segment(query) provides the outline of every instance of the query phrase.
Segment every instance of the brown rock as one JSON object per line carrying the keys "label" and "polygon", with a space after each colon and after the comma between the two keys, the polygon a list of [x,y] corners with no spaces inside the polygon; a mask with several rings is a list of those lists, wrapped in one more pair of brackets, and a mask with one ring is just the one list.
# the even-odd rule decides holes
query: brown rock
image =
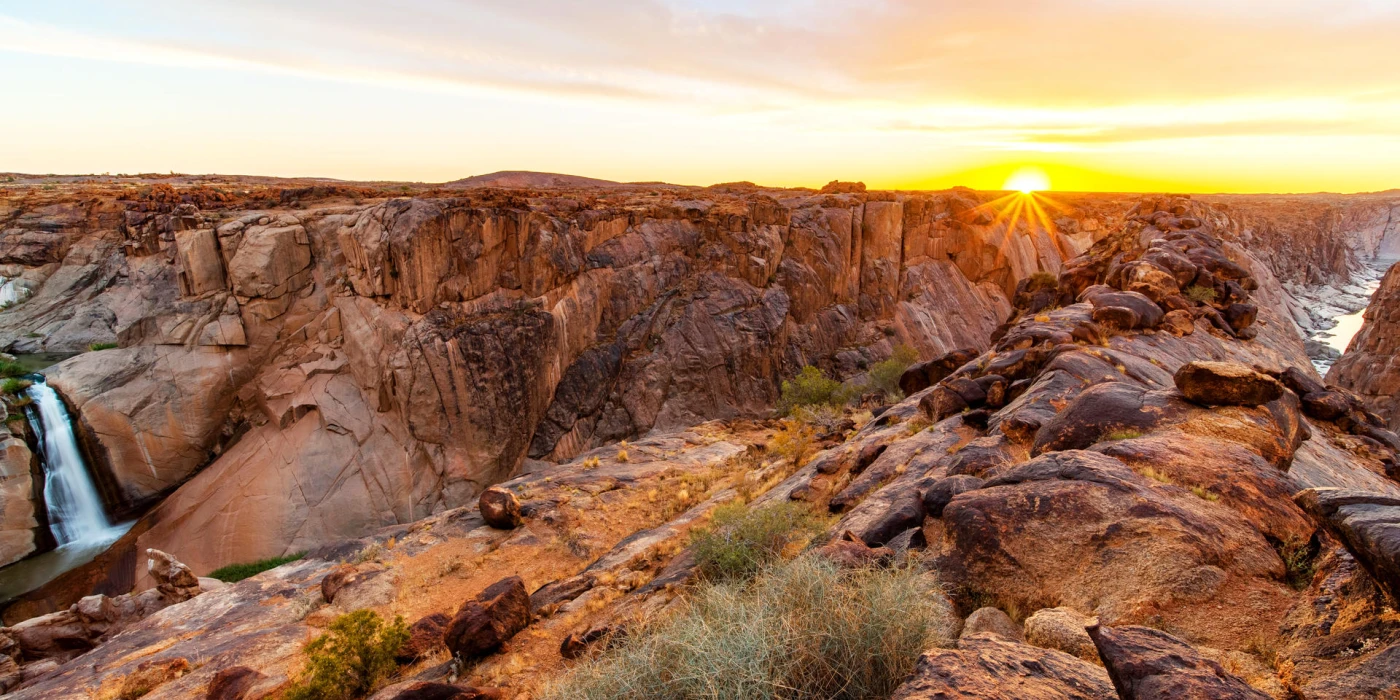
{"label": "brown rock", "polygon": [[1096,619],[1086,616],[1071,608],[1059,607],[1041,609],[1025,620],[1024,627],[1026,642],[1039,647],[1059,650],[1090,662],[1099,663],[1099,658],[1097,649],[1085,628],[1096,623]]}
{"label": "brown rock", "polygon": [[515,575],[494,583],[475,598],[464,603],[446,630],[444,637],[447,648],[462,659],[473,659],[493,653],[528,625],[531,619],[529,598],[522,580]]}
{"label": "brown rock", "polygon": [[1093,320],[1106,328],[1122,331],[1130,330],[1137,326],[1139,320],[1137,314],[1132,310],[1125,307],[1113,306],[1101,306],[1095,308],[1092,316]]}
{"label": "brown rock", "polygon": [[176,560],[170,555],[155,549],[147,549],[148,561],[147,571],[155,581],[158,590],[167,597],[175,601],[185,600],[199,594],[200,588],[198,580],[189,567]]}
{"label": "brown rock", "polygon": [[1346,397],[1339,392],[1331,391],[1315,391],[1302,395],[1301,400],[1302,410],[1307,416],[1321,420],[1335,420],[1346,415],[1352,408]]}
{"label": "brown rock", "polygon": [[844,531],[840,536],[814,551],[816,555],[825,558],[843,568],[854,569],[883,566],[893,559],[894,552],[883,546],[871,547],[850,531]]}
{"label": "brown rock", "polygon": [[1187,399],[1205,405],[1232,405],[1255,406],[1277,400],[1283,394],[1283,385],[1273,378],[1239,363],[1221,362],[1193,361],[1182,366],[1174,375],[1175,385]]}
{"label": "brown rock", "polygon": [[338,567],[326,575],[322,580],[320,586],[323,598],[329,603],[333,603],[336,595],[347,583],[354,574],[356,569],[352,565],[346,564]]}
{"label": "brown rock", "polygon": [[907,395],[911,395],[936,384],[963,365],[977,357],[979,351],[968,348],[956,350],[936,358],[913,365],[903,373],[899,382],[901,391]]}
{"label": "brown rock", "polygon": [[940,384],[920,400],[919,407],[930,420],[936,423],[969,409],[969,405],[963,396],[946,384]]}
{"label": "brown rock", "polygon": [[1213,700],[1268,700],[1269,696],[1251,687],[1243,680],[1225,671],[1218,663],[1205,659],[1189,645],[1166,633],[1152,628],[1127,626],[1110,628],[1094,625],[1088,631],[1122,700],[1169,700],[1181,698],[1209,698]]}
{"label": "brown rock", "polygon": [[971,475],[959,474],[940,479],[932,483],[924,492],[923,504],[927,515],[937,518],[942,516],[943,511],[952,498],[961,493],[979,488],[985,483],[983,479]]}
{"label": "brown rock", "polygon": [[235,666],[220,670],[209,683],[206,695],[206,700],[243,700],[252,688],[266,676],[248,666]]}
{"label": "brown rock", "polygon": [[137,698],[147,694],[164,684],[181,677],[191,671],[191,665],[185,658],[176,658],[156,660],[143,662],[137,667],[136,671],[123,679],[119,691],[119,698]]}
{"label": "brown rock", "polygon": [[483,491],[479,499],[479,509],[486,523],[494,528],[507,530],[516,528],[523,524],[523,519],[519,502],[512,492],[498,487],[492,487]]}
{"label": "brown rock", "polygon": [[965,619],[960,639],[969,638],[974,635],[985,634],[993,634],[1009,641],[1021,642],[1025,641],[1021,628],[1013,622],[1006,613],[996,607],[984,607],[976,610]]}
{"label": "brown rock", "polygon": [[387,700],[498,700],[504,696],[501,690],[494,688],[479,688],[432,682],[414,682],[407,685],[390,696]]}
{"label": "brown rock", "polygon": [[1195,320],[1193,315],[1189,311],[1181,310],[1174,310],[1169,312],[1164,316],[1162,327],[1169,332],[1177,336],[1183,336],[1192,334],[1195,330]]}
{"label": "brown rock", "polygon": [[899,687],[892,696],[892,700],[1063,700],[1115,700],[1114,689],[1104,669],[1057,651],[1039,648],[989,635],[979,635],[960,640],[958,650],[932,650],[921,656],[912,678]]}
{"label": "brown rock", "polygon": [[409,629],[409,637],[400,648],[395,656],[400,663],[408,663],[426,655],[444,646],[444,635],[452,619],[444,613],[435,613],[419,619]]}

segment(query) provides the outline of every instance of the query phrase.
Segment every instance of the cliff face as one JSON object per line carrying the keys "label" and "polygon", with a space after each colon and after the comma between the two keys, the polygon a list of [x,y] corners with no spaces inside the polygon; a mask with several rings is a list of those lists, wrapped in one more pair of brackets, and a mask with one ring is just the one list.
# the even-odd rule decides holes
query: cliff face
{"label": "cliff face", "polygon": [[1327,374],[1327,381],[1355,392],[1366,402],[1369,408],[1386,419],[1392,429],[1400,427],[1400,363],[1396,355],[1400,347],[1400,267],[1392,266],[1385,275],[1364,314],[1364,323],[1352,340],[1346,352]]}
{"label": "cliff face", "polygon": [[108,498],[129,514],[161,502],[141,523],[139,546],[174,550],[199,573],[226,563],[282,554],[464,504],[483,487],[515,474],[527,458],[564,460],[602,443],[714,419],[761,415],[775,403],[780,380],[809,363],[849,377],[905,342],[928,356],[984,343],[1009,310],[1006,293],[1036,270],[1054,271],[1115,222],[1129,203],[1105,197],[1068,205],[1053,227],[1028,215],[1008,221],[1009,202],[966,191],[929,194],[855,193],[827,195],[757,188],[455,191],[392,199],[354,188],[279,190],[156,187],[135,190],[30,191],[4,201],[0,264],[33,295],[0,315],[0,343],[13,352],[80,351],[97,342],[118,342],[121,348],[81,354],[54,368],[49,379],[80,416],[82,440],[100,468]]}
{"label": "cliff face", "polygon": [[[1156,674],[1190,684],[1170,669],[1123,658],[1123,647],[1104,643],[1142,624],[1171,643],[1169,663],[1188,665],[1236,693],[1186,692],[1190,697],[1376,698],[1393,689],[1400,632],[1393,611],[1400,549],[1367,525],[1400,502],[1400,488],[1391,476],[1400,440],[1343,394],[1322,387],[1311,370],[1301,339],[1276,302],[1284,294],[1265,266],[1230,240],[1231,219],[1219,210],[1181,199],[1149,198],[1124,210],[1124,220],[1054,276],[1025,279],[1010,290],[1008,318],[990,333],[983,351],[934,358],[905,377],[911,395],[874,417],[852,415],[849,430],[832,430],[810,461],[777,455],[774,423],[731,418],[640,439],[625,447],[595,447],[569,463],[540,465],[499,485],[518,501],[522,520],[492,527],[477,505],[454,509],[310,553],[306,559],[158,612],[16,692],[15,698],[101,697],[144,669],[199,659],[149,692],[151,698],[198,697],[221,671],[240,664],[256,669],[254,698],[276,692],[299,668],[302,645],[338,614],[365,607],[415,620],[474,613],[468,601],[515,575],[529,594],[526,629],[469,665],[460,681],[530,698],[580,654],[680,608],[696,567],[686,536],[720,504],[744,497],[757,507],[798,500],[836,520],[809,555],[852,566],[903,557],[938,574],[948,607],[966,616],[985,605],[1034,614],[1023,627],[964,637],[956,650],[930,650],[897,697],[1020,697],[1028,687],[1048,697],[1112,698],[1113,682]],[[1030,634],[1036,617],[1068,619],[1059,638]],[[447,675],[449,666],[429,659],[405,670],[427,680]],[[20,659],[64,654],[21,641]],[[511,328],[534,329],[527,309],[513,313]],[[180,489],[175,498],[204,483],[208,469]],[[1209,287],[1216,296],[1181,293],[1191,286]],[[444,344],[479,348],[454,335]],[[1081,630],[1095,620],[1093,641]]]}

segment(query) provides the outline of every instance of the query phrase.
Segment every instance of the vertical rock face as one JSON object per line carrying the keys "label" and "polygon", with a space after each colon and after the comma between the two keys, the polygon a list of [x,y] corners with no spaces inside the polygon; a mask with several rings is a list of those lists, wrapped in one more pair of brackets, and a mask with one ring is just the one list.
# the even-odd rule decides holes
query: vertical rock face
{"label": "vertical rock face", "polygon": [[36,458],[23,437],[11,432],[9,424],[0,425],[0,566],[8,565],[33,553],[45,545],[52,547],[52,539],[46,529],[47,523],[40,494],[42,478]]}
{"label": "vertical rock face", "polygon": [[1344,354],[1327,373],[1327,382],[1352,391],[1362,399],[1370,410],[1378,414],[1387,421],[1391,430],[1400,427],[1400,351],[1400,266],[1392,266],[1385,275],[1364,314],[1364,323]]}

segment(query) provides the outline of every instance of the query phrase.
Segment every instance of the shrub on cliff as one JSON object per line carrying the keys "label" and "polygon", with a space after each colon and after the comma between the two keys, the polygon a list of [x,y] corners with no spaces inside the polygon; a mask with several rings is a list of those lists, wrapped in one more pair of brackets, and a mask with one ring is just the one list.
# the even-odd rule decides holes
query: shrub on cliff
{"label": "shrub on cliff", "polygon": [[785,501],[758,508],[749,508],[741,504],[731,504],[717,508],[709,526],[693,533],[692,540],[698,569],[704,577],[720,580],[744,579],[752,576],[765,566],[795,552],[791,550],[804,546],[819,530],[822,524],[807,505],[797,502]]}
{"label": "shrub on cliff", "polygon": [[818,557],[803,557],[767,568],[750,583],[731,582],[702,585],[679,613],[632,635],[618,647],[579,665],[543,692],[551,700],[582,700],[662,698],[840,698],[845,699],[888,698],[914,668],[921,653],[934,646],[952,646],[959,621],[931,575],[914,568],[843,570]]}
{"label": "shrub on cliff", "polygon": [[919,357],[917,350],[906,344],[902,344],[896,347],[889,358],[871,366],[869,372],[870,383],[871,387],[882,392],[888,398],[894,400],[901,399],[903,394],[899,386],[899,380],[908,368],[918,361]]}
{"label": "shrub on cliff", "polygon": [[395,654],[409,636],[408,628],[401,616],[387,625],[375,611],[359,610],[339,617],[330,625],[329,631],[306,645],[304,650],[308,658],[301,679],[284,695],[289,700],[346,700],[367,696],[397,669]]}
{"label": "shrub on cliff", "polygon": [[779,409],[786,416],[803,407],[822,406],[842,406],[850,400],[852,394],[839,381],[828,378],[822,370],[807,364],[794,378],[782,382]]}

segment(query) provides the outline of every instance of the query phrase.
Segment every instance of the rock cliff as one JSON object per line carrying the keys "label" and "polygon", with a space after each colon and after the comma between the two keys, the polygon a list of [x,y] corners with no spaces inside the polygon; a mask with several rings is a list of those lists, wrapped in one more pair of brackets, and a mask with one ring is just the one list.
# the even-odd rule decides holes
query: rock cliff
{"label": "rock cliff", "polygon": [[1396,353],[1400,348],[1400,268],[1390,267],[1365,312],[1363,325],[1354,337],[1347,350],[1327,374],[1328,381],[1354,392],[1362,398],[1371,410],[1385,418],[1392,430],[1400,426],[1400,409],[1396,402],[1400,394],[1400,368],[1397,364]]}

